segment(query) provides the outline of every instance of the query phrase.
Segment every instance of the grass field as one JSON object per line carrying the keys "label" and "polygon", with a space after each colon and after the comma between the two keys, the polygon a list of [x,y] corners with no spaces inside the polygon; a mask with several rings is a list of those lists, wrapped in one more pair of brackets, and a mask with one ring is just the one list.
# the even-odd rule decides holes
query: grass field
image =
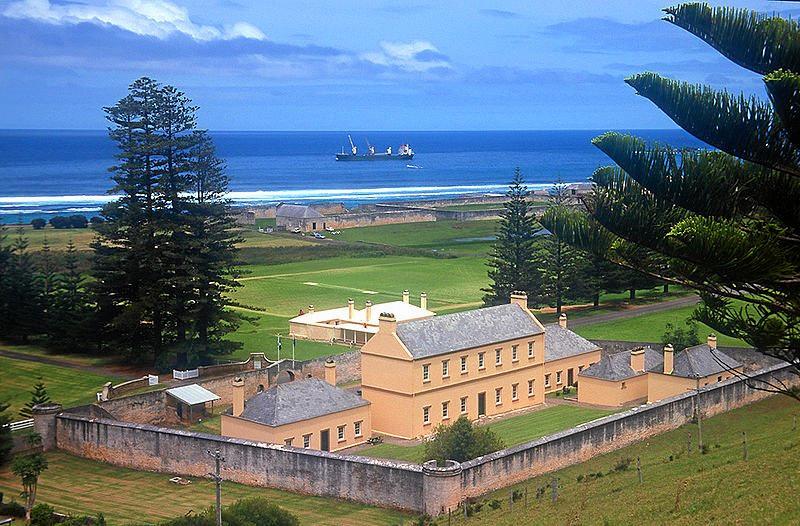
{"label": "grass field", "polygon": [[[792,417],[800,414],[800,404],[785,397],[777,396],[703,421],[703,437],[709,449],[707,454],[699,454],[696,448],[697,425],[689,425],[585,462],[488,495],[486,499],[499,499],[503,506],[496,511],[486,506],[470,519],[454,513],[451,524],[477,525],[522,526],[545,524],[664,524],[687,525],[726,524],[797,524],[800,511],[797,489],[800,485],[800,431],[792,429]],[[521,499],[509,510],[509,494],[512,489],[523,491],[528,488],[528,508]],[[558,478],[558,501],[552,504],[550,485],[553,476]],[[621,471],[613,470],[619,459],[632,458],[631,468]],[[641,459],[644,484],[639,484],[635,464],[637,456]],[[686,451],[687,432],[693,433],[695,446],[689,455]],[[748,460],[743,459],[742,434],[747,432]],[[536,488],[547,486],[545,497],[539,501],[535,500]],[[603,473],[603,477],[586,480],[588,474]],[[446,517],[437,521],[441,525],[448,524]]]}
{"label": "grass field", "polygon": [[[36,501],[50,504],[59,512],[95,514],[103,513],[111,525],[153,523],[185,514],[191,511],[199,512],[214,503],[214,483],[207,479],[192,479],[191,485],[181,486],[168,482],[170,475],[136,471],[78,458],[59,452],[48,453],[49,468],[41,477]],[[398,512],[359,504],[225,482],[223,486],[223,505],[229,504],[238,499],[251,496],[261,496],[297,515],[303,525],[351,526],[372,525],[395,525],[409,520],[409,516]],[[0,489],[9,500],[20,492],[19,482],[6,467],[0,470]]]}
{"label": "grass field", "polygon": [[0,371],[3,371],[0,383],[0,399],[9,402],[13,420],[18,420],[18,412],[31,397],[30,392],[34,384],[38,382],[40,378],[45,383],[49,397],[67,407],[90,403],[95,400],[95,393],[99,391],[105,382],[114,380],[114,378],[90,373],[76,369],[9,358],[0,356]]}
{"label": "grass field", "polygon": [[[507,447],[523,443],[550,434],[611,414],[616,411],[579,407],[565,404],[550,407],[513,417],[503,419],[488,425],[504,442]],[[367,456],[382,458],[390,458],[420,463],[424,461],[424,445],[404,446],[387,443],[383,443],[358,452],[357,454]]]}
{"label": "grass field", "polygon": [[478,256],[483,257],[488,250],[491,242],[488,238],[494,237],[497,222],[489,220],[482,221],[443,221],[396,224],[346,229],[336,238],[346,241],[383,244],[398,246],[434,250],[438,252],[455,255]]}
{"label": "grass field", "polygon": [[[667,322],[676,326],[684,324],[694,311],[694,306],[671,309],[660,312],[642,315],[620,320],[585,325],[574,328],[575,332],[586,338],[593,339],[603,339],[629,341],[638,341],[661,342]],[[740,340],[720,334],[717,341],[720,346],[749,346],[748,344]],[[698,333],[702,342],[709,333],[714,332],[711,328],[703,324],[698,324]]]}

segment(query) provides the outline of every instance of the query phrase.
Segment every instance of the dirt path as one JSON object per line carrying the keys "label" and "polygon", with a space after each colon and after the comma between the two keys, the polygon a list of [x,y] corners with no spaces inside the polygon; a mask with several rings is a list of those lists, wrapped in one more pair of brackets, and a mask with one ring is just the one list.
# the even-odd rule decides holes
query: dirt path
{"label": "dirt path", "polygon": [[674,309],[682,307],[693,306],[699,302],[700,298],[696,295],[690,295],[671,300],[658,302],[644,305],[630,307],[623,310],[582,317],[577,317],[569,321],[569,326],[572,327],[619,320],[662,311]]}
{"label": "dirt path", "polygon": [[145,374],[129,366],[119,365],[98,366],[81,364],[52,357],[40,356],[24,353],[12,351],[5,349],[0,349],[0,356],[13,359],[38,363],[68,368],[82,371],[102,376],[107,376],[119,378],[131,378]]}

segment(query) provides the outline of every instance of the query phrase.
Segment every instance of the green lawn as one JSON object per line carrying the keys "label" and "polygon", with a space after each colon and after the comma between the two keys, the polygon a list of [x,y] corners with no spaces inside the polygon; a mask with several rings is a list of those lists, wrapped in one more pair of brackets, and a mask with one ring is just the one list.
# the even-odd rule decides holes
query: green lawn
{"label": "green lawn", "polygon": [[[153,523],[185,514],[191,511],[199,512],[214,503],[214,484],[211,480],[192,478],[192,484],[181,486],[169,482],[170,475],[137,471],[117,467],[72,456],[59,452],[48,453],[49,468],[41,477],[36,501],[50,504],[60,512],[96,514],[101,512],[112,525]],[[302,524],[339,526],[394,525],[409,519],[409,516],[396,511],[377,508],[360,504],[226,482],[223,485],[223,506],[232,503],[238,499],[251,496],[261,496],[297,515]],[[9,500],[20,493],[19,483],[7,467],[0,470],[0,489]]]}
{"label": "green lawn", "polygon": [[346,241],[385,244],[396,246],[426,249],[457,255],[485,255],[491,242],[488,238],[494,236],[497,223],[491,220],[481,220],[479,221],[443,221],[395,224],[345,229],[336,238]]}
{"label": "green lawn", "polygon": [[[664,524],[687,525],[726,524],[797,524],[800,508],[797,490],[800,485],[800,431],[792,431],[792,417],[800,415],[800,404],[785,397],[775,397],[703,421],[703,437],[709,449],[707,454],[699,454],[696,448],[697,427],[691,424],[574,466],[493,493],[483,498],[501,500],[501,508],[493,511],[487,506],[467,521],[461,514],[453,514],[451,524],[468,525],[526,526],[544,524]],[[509,510],[509,493],[515,489],[523,492],[528,489],[528,508],[521,499]],[[616,472],[612,469],[620,459],[632,459],[630,469]],[[553,476],[558,479],[558,501],[552,504],[550,485]],[[639,484],[634,462],[637,457],[641,459],[643,484]],[[695,446],[690,455],[685,451],[688,432],[692,433]],[[742,434],[746,430],[749,460],[743,460]],[[547,487],[544,498],[537,502],[535,495],[538,487]],[[437,522],[441,525],[449,524],[446,517]],[[604,474],[587,480],[587,474]]]}
{"label": "green lawn", "polygon": [[31,397],[30,392],[33,385],[41,379],[45,384],[50,398],[68,407],[90,403],[96,399],[96,394],[105,382],[115,380],[113,377],[98,375],[71,368],[8,358],[0,356],[0,371],[3,371],[0,383],[0,399],[10,402],[12,418],[18,420],[18,412]]}
{"label": "green lawn", "polygon": [[[586,338],[593,339],[603,339],[629,341],[661,342],[667,322],[676,326],[685,324],[695,309],[691,306],[677,308],[655,313],[641,315],[630,318],[575,327],[574,331]],[[720,334],[717,341],[720,346],[748,346],[746,342]],[[698,331],[701,341],[705,341],[705,337],[710,333],[715,331],[703,324],[698,324]]]}
{"label": "green lawn", "polygon": [[[489,427],[501,437],[507,447],[526,442],[547,435],[614,413],[616,411],[579,407],[565,404],[550,407],[491,423]],[[390,458],[419,463],[424,461],[424,445],[404,446],[393,444],[385,443],[359,451],[358,455],[382,458]]]}

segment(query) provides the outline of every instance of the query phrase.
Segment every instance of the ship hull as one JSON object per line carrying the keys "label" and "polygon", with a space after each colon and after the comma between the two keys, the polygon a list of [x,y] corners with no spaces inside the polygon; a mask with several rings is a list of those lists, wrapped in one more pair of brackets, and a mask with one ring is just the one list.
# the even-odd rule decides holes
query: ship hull
{"label": "ship hull", "polygon": [[383,153],[378,153],[380,154],[368,155],[337,154],[336,155],[336,161],[392,161],[401,160],[405,161],[412,160],[415,154],[408,154],[390,155]]}

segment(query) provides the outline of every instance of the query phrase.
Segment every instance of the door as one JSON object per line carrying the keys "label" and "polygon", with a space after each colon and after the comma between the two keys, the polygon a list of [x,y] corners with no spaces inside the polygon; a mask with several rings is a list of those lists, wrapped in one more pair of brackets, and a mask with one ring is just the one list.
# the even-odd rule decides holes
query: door
{"label": "door", "polygon": [[573,368],[569,368],[567,372],[567,385],[572,386],[574,382],[574,372]]}
{"label": "door", "polygon": [[321,444],[320,449],[323,451],[330,451],[330,443],[329,438],[330,430],[326,429],[320,431],[320,438]]}
{"label": "door", "polygon": [[316,222],[312,222],[312,230],[316,230],[317,228],[317,224]]}
{"label": "door", "polygon": [[478,400],[477,398],[478,406],[478,416],[486,416],[486,392],[482,392],[478,394]]}

